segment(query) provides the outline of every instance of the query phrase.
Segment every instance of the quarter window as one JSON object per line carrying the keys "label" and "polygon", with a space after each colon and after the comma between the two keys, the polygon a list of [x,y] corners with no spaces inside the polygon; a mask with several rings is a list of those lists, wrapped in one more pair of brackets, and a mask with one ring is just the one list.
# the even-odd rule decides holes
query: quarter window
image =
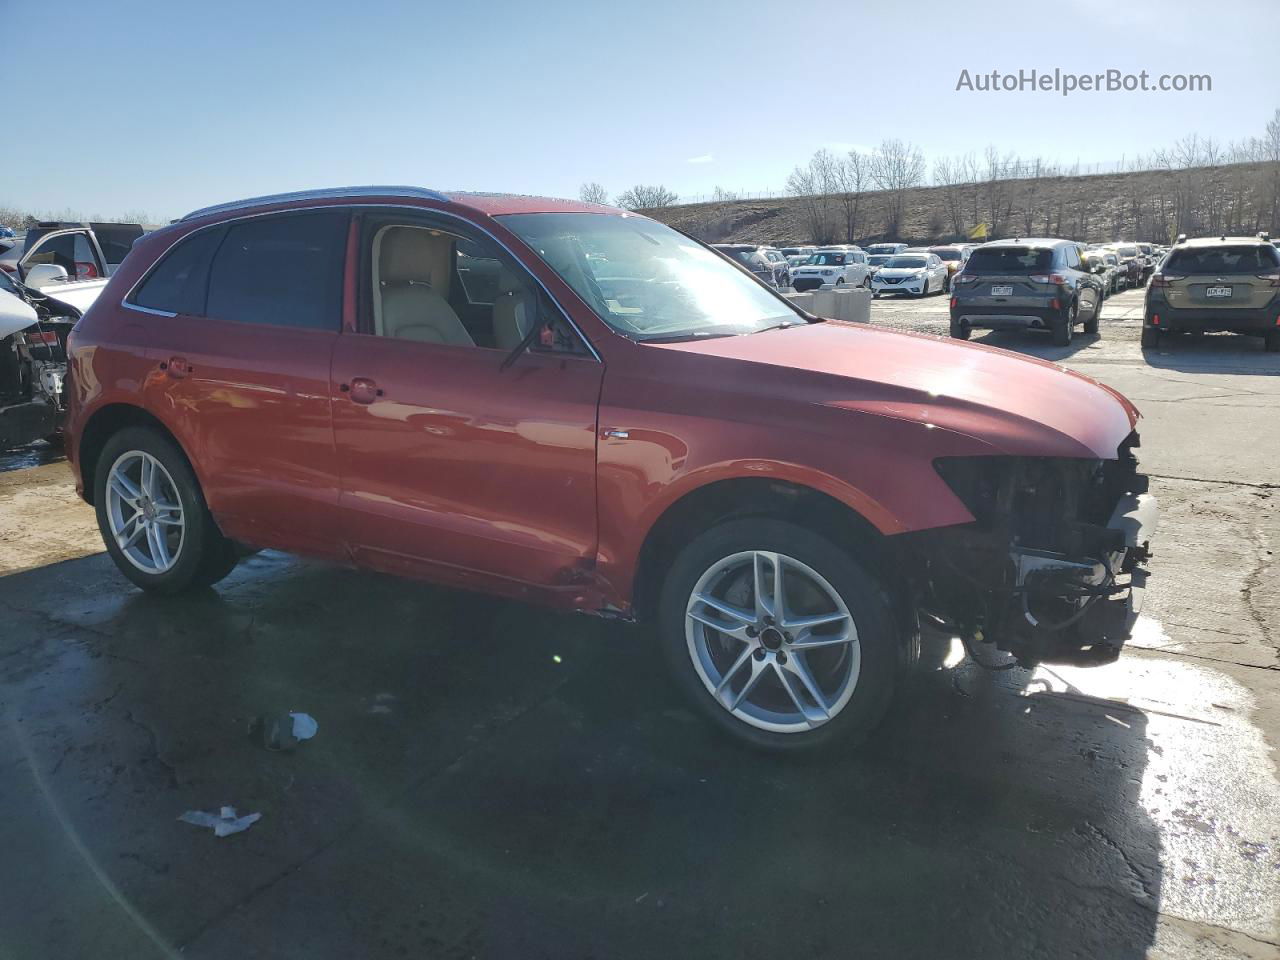
{"label": "quarter window", "polygon": [[179,314],[200,315],[204,313],[209,262],[224,232],[220,227],[200,231],[180,241],[159,263],[150,273],[131,301],[138,306]]}
{"label": "quarter window", "polygon": [[348,219],[346,212],[326,212],[256,218],[231,224],[210,266],[206,314],[211,318],[250,323],[332,331],[340,330],[346,224]]}

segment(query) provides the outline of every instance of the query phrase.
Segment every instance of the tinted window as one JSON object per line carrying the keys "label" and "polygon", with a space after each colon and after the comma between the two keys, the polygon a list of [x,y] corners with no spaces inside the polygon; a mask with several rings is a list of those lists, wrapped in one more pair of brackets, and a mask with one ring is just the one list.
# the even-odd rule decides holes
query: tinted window
{"label": "tinted window", "polygon": [[328,212],[324,213],[258,218],[231,225],[211,265],[206,314],[214,319],[336,331],[340,328],[346,213]]}
{"label": "tinted window", "polygon": [[1258,273],[1273,269],[1280,261],[1275,248],[1262,245],[1250,245],[1176,250],[1170,254],[1164,266],[1166,272],[1176,274],[1213,274]]}
{"label": "tinted window", "polygon": [[810,257],[808,263],[812,265],[843,266],[847,260],[843,253],[820,252],[815,254]]}
{"label": "tinted window", "polygon": [[41,243],[23,260],[23,267],[28,270],[33,266],[41,264],[61,265],[72,279],[76,276],[76,243],[74,234],[63,234],[48,239]]}
{"label": "tinted window", "polygon": [[131,301],[139,306],[181,314],[200,315],[205,312],[205,299],[209,262],[224,232],[220,227],[198,232],[180,241],[154,268]]}
{"label": "tinted window", "polygon": [[139,224],[127,224],[93,223],[92,226],[99,245],[108,264],[117,265],[123,261],[131,249],[133,244],[144,232]]}
{"label": "tinted window", "polygon": [[958,261],[962,259],[961,252],[957,249],[944,249],[934,251],[936,256],[945,261]]}
{"label": "tinted window", "polygon": [[1053,261],[1053,251],[1049,249],[1041,249],[1022,247],[993,247],[977,249],[973,252],[965,268],[966,273],[992,273],[996,274],[1009,273],[1015,274],[1028,273],[1034,270],[1047,270]]}

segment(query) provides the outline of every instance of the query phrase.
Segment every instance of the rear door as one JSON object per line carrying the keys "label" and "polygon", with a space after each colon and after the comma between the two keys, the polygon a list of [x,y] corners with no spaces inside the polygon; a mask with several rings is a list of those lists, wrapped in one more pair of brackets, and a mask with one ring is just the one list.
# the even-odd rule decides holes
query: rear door
{"label": "rear door", "polygon": [[340,331],[348,212],[329,210],[249,217],[195,233],[173,248],[129,298],[155,366],[144,387],[145,403],[172,429],[195,465],[208,501],[225,534],[254,544],[326,554],[341,554],[337,528],[338,481],[334,455],[329,394],[330,360]]}

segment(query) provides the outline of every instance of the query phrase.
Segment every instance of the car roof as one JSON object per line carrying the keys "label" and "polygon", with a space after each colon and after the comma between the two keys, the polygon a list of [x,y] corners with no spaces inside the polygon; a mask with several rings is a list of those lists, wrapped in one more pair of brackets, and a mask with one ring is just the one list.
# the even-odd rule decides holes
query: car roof
{"label": "car roof", "polygon": [[981,246],[995,246],[1052,247],[1065,244],[1074,244],[1074,241],[1057,238],[1009,238],[991,241]]}
{"label": "car roof", "polygon": [[1220,237],[1206,237],[1190,238],[1180,243],[1176,244],[1175,248],[1199,248],[1226,245],[1255,245],[1259,246],[1272,245],[1272,241],[1263,239],[1256,236],[1246,237],[1218,236]]}
{"label": "car roof", "polygon": [[445,192],[415,186],[395,185],[368,185],[315,189],[268,195],[221,203],[197,209],[180,218],[179,223],[227,212],[235,212],[327,199],[390,199],[425,200],[465,207],[489,216],[522,213],[598,213],[639,216],[616,208],[565,199],[497,193]]}

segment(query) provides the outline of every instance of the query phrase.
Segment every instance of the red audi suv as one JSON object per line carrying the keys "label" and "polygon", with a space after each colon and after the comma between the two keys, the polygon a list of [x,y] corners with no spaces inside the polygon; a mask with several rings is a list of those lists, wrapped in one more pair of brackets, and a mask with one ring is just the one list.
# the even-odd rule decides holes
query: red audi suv
{"label": "red audi suv", "polygon": [[785,750],[857,741],[879,721],[902,671],[918,657],[921,624],[1012,653],[1023,663],[1113,659],[1132,627],[1156,508],[1135,460],[1137,410],[1115,391],[1051,364],[984,347],[812,317],[701,243],[639,214],[564,200],[363,186],[273,196],[203,208],[140,240],[70,336],[67,449],[81,495],[95,507],[106,546],[121,571],[143,589],[169,594],[221,580],[248,550],[268,547],[612,618],[645,620],[691,703],[726,730],[755,745]]}

